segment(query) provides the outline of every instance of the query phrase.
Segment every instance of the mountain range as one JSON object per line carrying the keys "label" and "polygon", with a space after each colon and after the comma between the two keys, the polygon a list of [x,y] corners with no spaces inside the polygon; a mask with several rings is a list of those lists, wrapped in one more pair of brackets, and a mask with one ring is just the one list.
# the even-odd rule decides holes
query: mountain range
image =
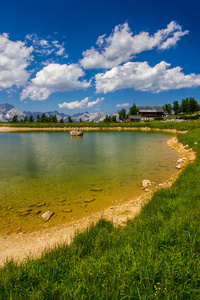
{"label": "mountain range", "polygon": [[[69,115],[63,113],[59,113],[58,111],[36,112],[24,111],[23,112],[15,108],[14,106],[7,103],[3,103],[5,104],[0,104],[0,122],[10,122],[15,114],[16,115],[17,115],[19,120],[24,118],[26,115],[28,118],[32,115],[36,121],[36,119],[37,115],[41,116],[44,112],[46,116],[57,115],[58,122],[62,117],[65,123],[66,121],[67,123]],[[71,116],[71,117],[74,122],[79,122],[80,118],[81,118],[83,122],[103,122],[106,116],[106,114],[102,112],[91,113],[89,112],[85,112],[83,113],[78,113]],[[118,119],[118,114],[117,112],[111,115],[116,115]]]}

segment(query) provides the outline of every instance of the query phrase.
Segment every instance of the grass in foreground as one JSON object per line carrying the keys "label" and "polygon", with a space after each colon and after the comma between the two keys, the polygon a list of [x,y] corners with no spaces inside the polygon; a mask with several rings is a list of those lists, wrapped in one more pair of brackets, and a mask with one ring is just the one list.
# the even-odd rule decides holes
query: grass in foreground
{"label": "grass in foreground", "polygon": [[[0,271],[0,299],[138,299],[193,299],[200,299],[200,244],[199,231],[200,209],[200,189],[199,185],[200,171],[200,128],[179,137],[182,141],[197,150],[197,160],[186,168],[171,188],[157,192],[152,199],[143,209],[137,218],[129,221],[125,228],[114,228],[112,223],[101,220],[96,226],[92,226],[82,234],[78,232],[71,245],[57,246],[54,250],[44,252],[40,259],[30,260],[18,267],[14,262],[8,262]],[[194,142],[199,142],[195,146]]]}

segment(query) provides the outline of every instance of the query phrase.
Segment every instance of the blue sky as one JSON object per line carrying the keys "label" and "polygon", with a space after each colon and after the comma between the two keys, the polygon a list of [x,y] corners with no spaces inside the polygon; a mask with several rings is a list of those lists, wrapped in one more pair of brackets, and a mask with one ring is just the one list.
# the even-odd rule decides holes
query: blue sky
{"label": "blue sky", "polygon": [[199,36],[200,22],[199,14],[200,6],[199,1],[189,0],[157,1],[112,0],[90,1],[73,0],[68,1],[40,0],[18,1],[8,0],[1,3],[0,16],[0,104],[9,103],[22,110],[39,111],[57,110],[71,115],[75,113],[87,111],[92,112],[102,111],[106,113],[112,113],[124,106],[128,110],[133,103],[137,105],[161,105],[192,96],[200,103],[200,71],[199,52],[200,40]]}

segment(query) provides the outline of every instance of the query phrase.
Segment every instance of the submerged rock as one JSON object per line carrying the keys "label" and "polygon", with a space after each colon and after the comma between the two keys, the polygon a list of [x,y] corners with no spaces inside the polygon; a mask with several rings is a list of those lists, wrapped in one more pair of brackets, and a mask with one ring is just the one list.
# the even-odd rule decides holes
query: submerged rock
{"label": "submerged rock", "polygon": [[102,188],[92,188],[91,191],[102,191]]}
{"label": "submerged rock", "polygon": [[9,206],[5,209],[10,210],[14,209],[13,208],[13,206]]}
{"label": "submerged rock", "polygon": [[36,206],[36,203],[28,205],[29,207],[33,207]]}
{"label": "submerged rock", "polygon": [[26,216],[30,214],[30,211],[25,211],[21,213],[20,216]]}
{"label": "submerged rock", "polygon": [[45,206],[46,204],[47,203],[44,202],[36,204],[37,207]]}
{"label": "submerged rock", "polygon": [[54,212],[52,211],[48,211],[43,214],[41,215],[43,216],[41,216],[44,221],[46,222],[47,221],[53,216]]}
{"label": "submerged rock", "polygon": [[21,231],[21,227],[20,226],[17,228],[17,232]]}
{"label": "submerged rock", "polygon": [[90,199],[85,200],[83,201],[88,203],[91,202],[95,200],[95,198],[92,198]]}
{"label": "submerged rock", "polygon": [[62,203],[67,201],[67,199],[62,199],[57,201],[60,203]]}
{"label": "submerged rock", "polygon": [[22,209],[17,210],[18,213],[22,214],[27,213],[31,213],[29,212],[33,210],[30,208],[24,208]]}
{"label": "submerged rock", "polygon": [[69,213],[70,212],[72,212],[72,209],[64,209],[61,211]]}

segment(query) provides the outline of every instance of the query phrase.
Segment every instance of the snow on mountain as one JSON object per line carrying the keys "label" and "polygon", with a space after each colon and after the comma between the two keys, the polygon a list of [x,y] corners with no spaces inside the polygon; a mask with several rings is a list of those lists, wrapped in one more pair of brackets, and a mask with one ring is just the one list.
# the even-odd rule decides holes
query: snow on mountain
{"label": "snow on mountain", "polygon": [[[0,122],[7,122],[11,121],[14,115],[17,115],[19,120],[22,118],[23,120],[26,115],[29,118],[31,114],[34,118],[36,120],[37,115],[41,116],[44,112],[46,116],[57,115],[58,122],[62,117],[65,123],[66,121],[67,123],[69,115],[63,113],[59,113],[58,111],[38,112],[34,112],[26,111],[23,112],[17,109],[12,105],[6,103],[4,104],[0,104]],[[103,121],[106,116],[106,114],[102,112],[98,112],[94,113],[85,112],[83,113],[78,113],[70,116],[74,122],[79,122],[81,117],[83,122],[103,122]]]}
{"label": "snow on mountain", "polygon": [[80,118],[81,118],[83,122],[102,122],[104,119],[106,115],[105,113],[101,112],[93,113],[86,112],[82,113],[81,115],[81,113],[74,115],[71,117],[74,122],[79,122]]}
{"label": "snow on mountain", "polygon": [[6,103],[4,104],[0,104],[0,122],[7,122],[11,121],[14,115],[18,115],[19,120],[20,119],[25,117],[25,114],[21,111],[17,109],[12,105]]}
{"label": "snow on mountain", "polygon": [[119,111],[114,112],[116,113],[111,114],[111,118],[112,116],[116,116],[116,120],[119,122],[120,121],[119,118]]}

